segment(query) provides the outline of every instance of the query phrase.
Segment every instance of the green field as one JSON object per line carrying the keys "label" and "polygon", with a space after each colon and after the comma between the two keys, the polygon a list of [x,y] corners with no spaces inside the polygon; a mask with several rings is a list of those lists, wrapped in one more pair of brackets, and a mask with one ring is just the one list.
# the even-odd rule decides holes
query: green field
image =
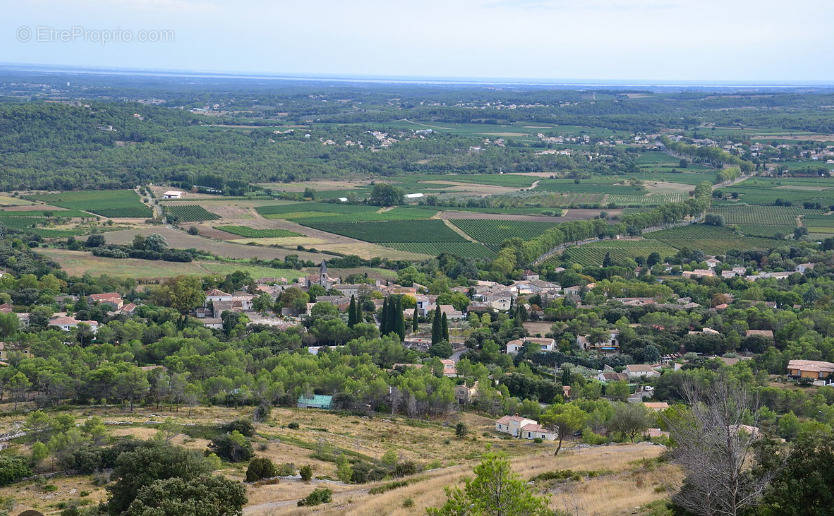
{"label": "green field", "polygon": [[166,205],[164,208],[166,215],[175,217],[180,222],[195,222],[220,219],[220,217],[215,214],[208,211],[200,205],[192,204],[188,204],[186,205]]}
{"label": "green field", "polygon": [[411,220],[428,219],[437,213],[437,209],[406,206],[399,206],[389,210],[373,206],[338,203],[298,202],[275,205],[260,206],[255,208],[258,213],[269,219],[280,219],[293,220],[304,224],[315,221],[322,222],[328,221],[349,222]]}
{"label": "green field", "polygon": [[29,198],[42,201],[52,205],[90,212],[110,218],[152,218],[152,210],[140,202],[139,196],[132,190],[84,190],[82,191],[70,191],[53,194],[38,194],[29,196]]}
{"label": "green field", "polygon": [[817,214],[819,215],[806,216],[803,220],[804,224],[810,233],[817,234],[817,233],[828,234],[834,233],[834,215],[825,215]]}
{"label": "green field", "polygon": [[257,229],[246,226],[215,226],[215,228],[233,234],[248,238],[279,238],[300,236],[300,234],[284,229]]}
{"label": "green field", "polygon": [[411,243],[466,242],[464,238],[444,224],[442,220],[432,220],[391,221],[381,222],[314,222],[304,221],[305,225],[317,229],[373,243]]}
{"label": "green field", "polygon": [[529,221],[511,221],[468,219],[457,219],[450,221],[456,226],[478,241],[488,244],[500,244],[510,238],[520,238],[524,240],[529,240],[538,236],[555,225],[554,223]]}
{"label": "green field", "polygon": [[757,206],[735,205],[729,206],[724,205],[713,207],[710,212],[722,216],[726,224],[749,224],[790,226],[796,227],[797,217],[817,214],[821,213],[817,210],[806,210],[801,207],[792,206],[788,207],[778,206]]}
{"label": "green field", "polygon": [[562,255],[562,259],[588,266],[601,266],[606,253],[609,253],[614,262],[641,257],[645,258],[653,252],[658,252],[662,258],[674,256],[679,250],[658,240],[646,239],[644,240],[605,240],[568,248]]}
{"label": "green field", "polygon": [[490,249],[482,244],[471,242],[410,242],[406,243],[398,242],[380,243],[384,246],[403,251],[426,254],[433,256],[438,256],[443,253],[451,254],[463,258],[475,258],[490,259],[495,257],[495,253]]}
{"label": "green field", "polygon": [[830,178],[766,178],[754,177],[734,186],[720,189],[723,194],[737,194],[738,201],[748,204],[773,204],[778,200],[791,202],[795,206],[801,207],[803,202],[819,202],[826,206],[834,204],[834,179]]}
{"label": "green field", "polygon": [[771,239],[755,237],[744,237],[737,234],[729,228],[703,225],[691,225],[659,231],[647,234],[647,238],[656,240],[678,249],[686,248],[700,250],[707,254],[722,254],[729,250],[767,249],[779,246],[779,241]]}

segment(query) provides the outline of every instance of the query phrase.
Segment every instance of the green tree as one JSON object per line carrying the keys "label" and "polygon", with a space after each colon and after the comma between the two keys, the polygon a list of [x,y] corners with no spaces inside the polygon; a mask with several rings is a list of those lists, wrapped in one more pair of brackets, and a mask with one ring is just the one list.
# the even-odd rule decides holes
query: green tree
{"label": "green tree", "polygon": [[[834,515],[834,440],[834,435],[830,432],[813,432],[800,435],[792,445],[791,450],[783,465],[768,468],[763,473],[777,472],[764,494],[762,502],[759,507],[759,513],[768,516],[785,515],[796,516],[812,514],[819,515]],[[766,449],[761,452],[768,453]]]}
{"label": "green tree", "polygon": [[505,456],[494,453],[488,453],[479,465],[474,468],[475,478],[467,480],[464,488],[446,488],[447,501],[442,507],[427,509],[428,514],[442,516],[465,515],[527,516],[549,516],[553,514],[548,508],[548,497],[535,495],[525,481],[510,469],[509,462]]}
{"label": "green tree", "polygon": [[47,446],[43,443],[37,440],[32,446],[31,453],[31,464],[36,467],[45,459],[49,456],[49,450]]}
{"label": "green tree", "polygon": [[4,339],[8,339],[17,333],[19,326],[19,319],[15,313],[0,313],[0,338]]}
{"label": "green tree", "polygon": [[110,514],[120,514],[127,510],[136,497],[140,489],[157,481],[172,478],[180,478],[187,481],[210,473],[210,465],[198,452],[178,447],[157,443],[148,443],[132,451],[124,452],[118,456],[113,473],[115,483],[107,488],[110,494],[107,504],[107,509]]}
{"label": "green tree", "polygon": [[311,480],[312,478],[312,467],[309,465],[303,465],[299,470],[299,474],[302,480],[302,481],[307,482]]}
{"label": "green tree", "polygon": [[378,183],[374,185],[367,203],[378,206],[395,206],[403,203],[404,192],[399,188],[387,183]]}
{"label": "green tree", "polygon": [[614,381],[606,384],[605,389],[606,396],[615,401],[625,401],[628,397],[630,393],[629,384],[625,381]]}
{"label": "green tree", "polygon": [[352,328],[358,323],[356,309],[356,300],[354,295],[351,295],[350,302],[348,310],[348,327]]}
{"label": "green tree", "polygon": [[205,516],[229,516],[240,515],[247,500],[245,488],[241,483],[221,476],[205,475],[193,478],[176,477],[158,480],[140,488],[125,514],[129,516],[176,516],[189,514]]}
{"label": "green tree", "polygon": [[588,418],[588,414],[576,405],[571,402],[566,404],[557,404],[550,406],[545,413],[541,415],[541,424],[558,433],[558,445],[554,455],[558,455],[565,437],[570,435],[583,428]]}
{"label": "green tree", "polygon": [[247,482],[254,482],[262,479],[275,477],[277,475],[277,471],[275,465],[269,458],[263,457],[254,457],[250,462],[247,468],[245,477]]}
{"label": "green tree", "polygon": [[619,432],[634,442],[635,438],[647,429],[651,423],[652,419],[650,414],[643,404],[639,403],[617,403],[614,408],[614,412],[608,424],[609,429],[615,432]]}
{"label": "green tree", "polygon": [[209,449],[220,457],[232,462],[239,462],[249,460],[254,454],[252,446],[250,442],[246,437],[236,430],[212,439]]}
{"label": "green tree", "polygon": [[419,330],[419,321],[418,310],[416,306],[413,311],[412,318],[412,328],[411,326],[412,333],[417,333]]}
{"label": "green tree", "polygon": [[432,339],[430,343],[435,344],[443,340],[442,327],[442,316],[439,305],[437,305],[433,315],[432,324]]}
{"label": "green tree", "polygon": [[449,330],[447,317],[445,313],[442,313],[441,320],[441,332],[443,340],[449,341]]}

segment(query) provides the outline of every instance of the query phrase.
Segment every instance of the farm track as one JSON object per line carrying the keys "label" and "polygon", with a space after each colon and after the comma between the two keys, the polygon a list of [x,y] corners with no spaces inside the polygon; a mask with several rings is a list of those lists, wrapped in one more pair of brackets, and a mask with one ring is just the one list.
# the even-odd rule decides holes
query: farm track
{"label": "farm track", "polygon": [[468,241],[476,243],[481,243],[469,235],[464,231],[460,228],[456,226],[448,219],[442,219],[444,224],[450,229],[458,234]]}

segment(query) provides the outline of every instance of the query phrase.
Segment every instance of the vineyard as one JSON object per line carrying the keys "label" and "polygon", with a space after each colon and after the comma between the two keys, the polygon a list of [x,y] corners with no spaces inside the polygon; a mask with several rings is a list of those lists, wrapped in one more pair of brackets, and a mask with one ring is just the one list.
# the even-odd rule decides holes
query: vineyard
{"label": "vineyard", "polygon": [[562,258],[586,266],[601,266],[607,252],[615,263],[621,262],[626,259],[645,258],[653,252],[659,253],[662,259],[677,254],[678,249],[659,241],[646,239],[648,240],[612,240],[600,241],[569,248],[563,253]]}
{"label": "vineyard", "polygon": [[462,258],[485,259],[491,259],[495,257],[495,253],[485,246],[481,244],[472,242],[411,242],[407,243],[395,242],[388,242],[381,245],[402,251],[424,254],[432,256],[438,256],[443,253],[451,254]]}
{"label": "vineyard", "polygon": [[729,250],[769,249],[777,245],[778,241],[771,239],[756,237],[742,237],[729,228],[703,225],[690,225],[681,227],[659,231],[647,234],[647,238],[654,239],[679,249],[686,248],[700,250],[707,254],[722,254]]}
{"label": "vineyard", "polygon": [[192,204],[185,204],[181,205],[165,205],[165,212],[168,217],[174,217],[179,222],[195,222],[219,219],[220,217],[208,211],[200,205]]}
{"label": "vineyard", "polygon": [[87,190],[85,191],[70,191],[52,194],[39,194],[30,196],[29,198],[42,201],[56,206],[95,213],[110,218],[152,218],[152,210],[140,202],[139,196],[132,190]]}
{"label": "vineyard", "polygon": [[410,221],[368,222],[361,223],[347,222],[312,222],[304,221],[305,225],[319,230],[337,234],[373,243],[428,243],[451,242],[466,242],[463,237],[448,227],[440,220],[414,220]]}
{"label": "vineyard", "polygon": [[816,233],[830,234],[834,233],[834,215],[815,215],[805,217],[804,220],[805,225],[810,233],[818,234]]}
{"label": "vineyard", "polygon": [[350,222],[408,220],[428,219],[437,213],[437,209],[405,206],[400,206],[390,209],[381,209],[375,206],[328,203],[305,202],[307,203],[292,203],[256,207],[256,211],[266,219],[283,219],[296,221],[305,225],[309,222],[325,222],[329,221]]}
{"label": "vineyard", "polygon": [[710,212],[722,216],[726,224],[758,225],[787,226],[796,227],[796,217],[803,215],[819,214],[821,212],[814,210],[806,210],[800,207],[764,206],[757,206],[736,205],[732,206],[717,206],[711,209]]}
{"label": "vineyard", "polygon": [[301,236],[297,233],[283,229],[257,229],[245,226],[216,226],[215,228],[226,232],[248,238],[279,238]]}
{"label": "vineyard", "polygon": [[454,219],[452,223],[476,240],[488,244],[500,244],[508,239],[517,238],[524,240],[529,240],[538,236],[545,231],[553,227],[555,223],[524,221],[507,221],[479,219]]}
{"label": "vineyard", "polygon": [[603,201],[607,204],[612,203],[618,206],[630,206],[634,207],[657,206],[664,204],[681,202],[687,199],[688,195],[678,192],[672,192],[668,193],[654,193],[646,195],[642,194],[608,194]]}

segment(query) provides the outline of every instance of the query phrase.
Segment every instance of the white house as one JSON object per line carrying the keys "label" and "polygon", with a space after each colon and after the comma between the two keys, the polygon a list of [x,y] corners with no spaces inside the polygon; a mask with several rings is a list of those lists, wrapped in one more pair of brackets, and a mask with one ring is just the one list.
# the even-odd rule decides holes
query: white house
{"label": "white house", "polygon": [[660,376],[660,372],[656,371],[656,366],[644,364],[632,364],[626,366],[625,371],[629,379],[645,377],[656,377]]}
{"label": "white house", "polygon": [[[526,338],[512,340],[506,343],[506,354],[517,354],[519,350],[521,350],[525,344],[537,345],[541,351],[555,351],[555,340],[550,338],[544,338],[524,337]],[[531,349],[535,350],[535,347],[531,346]]]}
{"label": "white house", "polygon": [[557,436],[555,432],[550,431],[540,426],[537,421],[515,415],[513,416],[505,416],[496,421],[496,431],[517,437],[527,439],[534,439],[539,438],[545,440],[555,440]]}
{"label": "white house", "polygon": [[507,342],[506,347],[506,354],[517,354],[523,347],[524,343],[524,339],[516,339]]}
{"label": "white house", "polygon": [[181,199],[184,194],[184,192],[171,190],[172,191],[167,191],[163,193],[163,198],[166,199]]}
{"label": "white house", "polygon": [[91,320],[86,320],[84,321],[78,320],[73,317],[64,315],[57,314],[49,320],[48,325],[60,328],[64,331],[69,331],[82,323],[87,324],[95,334],[97,332],[99,324],[97,321]]}

